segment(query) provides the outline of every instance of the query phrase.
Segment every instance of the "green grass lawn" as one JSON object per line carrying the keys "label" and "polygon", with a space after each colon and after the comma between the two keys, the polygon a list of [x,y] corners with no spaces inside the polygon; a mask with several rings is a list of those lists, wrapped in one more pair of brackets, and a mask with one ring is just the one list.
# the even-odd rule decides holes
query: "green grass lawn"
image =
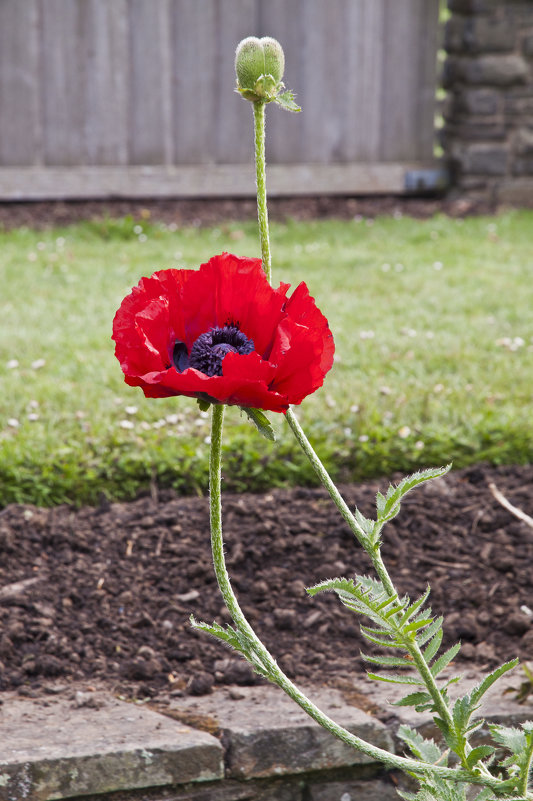
{"label": "green grass lawn", "polygon": [[[499,463],[529,462],[533,454],[533,212],[522,211],[491,218],[451,219],[441,216],[425,221],[404,218],[276,224],[271,229],[274,281],[306,282],[329,321],[336,341],[336,362],[322,390],[307,398],[297,412],[311,440],[336,479],[351,480],[453,461],[456,467],[483,460]],[[0,405],[0,502],[95,502],[102,496],[129,498],[154,480],[188,493],[206,490],[209,420],[191,399],[146,400],[141,391],[125,386],[110,337],[112,319],[121,299],[142,276],[170,266],[194,267],[226,249],[241,255],[259,255],[256,224],[233,224],[218,228],[171,230],[163,226],[125,219],[38,232],[22,229],[0,233],[1,310],[0,367],[2,398]],[[281,415],[272,415],[279,440],[273,444],[262,439],[234,407],[226,414],[225,488],[257,490],[282,483],[307,484],[315,480]]]}

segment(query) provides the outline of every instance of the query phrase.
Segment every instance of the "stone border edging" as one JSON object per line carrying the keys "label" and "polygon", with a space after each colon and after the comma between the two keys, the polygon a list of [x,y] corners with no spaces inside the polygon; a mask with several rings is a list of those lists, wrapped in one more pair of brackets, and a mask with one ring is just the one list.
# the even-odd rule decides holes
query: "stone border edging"
{"label": "stone border edging", "polygon": [[[397,797],[391,775],[320,728],[274,686],[222,688],[207,696],[170,698],[154,710],[145,704],[125,703],[105,691],[80,693],[68,687],[58,695],[29,699],[6,693],[0,711],[0,801],[49,801],[121,793],[120,798],[141,798],[138,791],[147,790],[142,799],[167,799],[170,787],[172,801],[300,801],[304,788],[309,801],[391,800]],[[380,746],[398,750],[392,732],[400,721],[416,726],[427,736],[434,736],[432,717],[417,716],[412,710],[389,705],[402,692],[401,686],[375,683],[359,676],[344,690],[325,688],[310,690],[310,694],[325,711],[355,733]],[[483,716],[510,725],[533,718],[532,701],[521,706],[501,690],[521,683],[519,670],[512,678],[487,693]],[[366,698],[367,713],[353,703]],[[465,684],[475,685],[477,677],[471,673]]]}

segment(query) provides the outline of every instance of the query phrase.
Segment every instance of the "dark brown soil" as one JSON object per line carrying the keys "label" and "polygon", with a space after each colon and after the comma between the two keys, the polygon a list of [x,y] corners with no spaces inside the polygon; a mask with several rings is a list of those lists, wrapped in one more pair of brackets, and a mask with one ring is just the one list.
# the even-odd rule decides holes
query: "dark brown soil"
{"label": "dark brown soil", "polygon": [[[7,203],[0,203],[0,230],[26,225],[33,228],[68,225],[79,221],[121,217],[129,215],[134,218],[175,224],[179,226],[210,226],[231,220],[256,219],[256,204],[254,199],[172,199],[160,200],[146,199],[137,201],[127,200],[59,201]],[[367,217],[399,213],[418,218],[427,218],[439,213],[455,216],[493,213],[495,208],[486,203],[477,202],[464,198],[430,198],[385,196],[361,197],[324,196],[320,197],[276,198],[269,199],[269,215],[272,220],[308,220],[322,218],[352,219],[356,215]]]}
{"label": "dark brown soil", "polygon": [[[103,681],[128,696],[153,696],[170,690],[203,693],[216,684],[244,684],[256,680],[247,665],[218,642],[191,630],[188,616],[223,623],[227,618],[213,574],[209,548],[208,501],[204,498],[179,498],[167,491],[132,502],[78,510],[64,506],[52,509],[13,505],[0,512],[0,648],[1,688],[32,694],[51,681]],[[462,658],[483,669],[515,656],[525,659],[533,657],[533,530],[510,514],[492,495],[487,484],[493,480],[508,499],[530,516],[533,512],[533,466],[498,468],[478,467],[456,472],[409,494],[398,517],[385,528],[384,557],[401,592],[415,598],[431,583],[433,612],[446,615],[445,642],[463,640]],[[330,594],[310,599],[303,588],[327,577],[368,572],[368,563],[331,501],[322,489],[275,490],[263,495],[227,495],[223,501],[229,570],[244,611],[286,671],[310,683],[328,683],[364,669],[359,650],[372,651],[360,636],[358,620]],[[347,501],[371,516],[376,489],[387,489],[384,481],[342,488]]]}

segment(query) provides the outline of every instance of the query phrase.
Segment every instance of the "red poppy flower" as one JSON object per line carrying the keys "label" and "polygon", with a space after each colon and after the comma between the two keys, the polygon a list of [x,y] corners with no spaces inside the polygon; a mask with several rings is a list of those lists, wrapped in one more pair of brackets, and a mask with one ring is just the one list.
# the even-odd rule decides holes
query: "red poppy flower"
{"label": "red poppy flower", "polygon": [[169,269],[156,272],[151,278],[143,278],[122,303],[114,318],[113,337],[116,344],[115,354],[120,362],[127,384],[141,387],[147,397],[190,396],[207,401],[280,412],[285,412],[290,404],[299,404],[308,395],[320,387],[333,362],[334,342],[327,322],[302,282],[288,299],[289,284],[283,284],[277,289],[272,288],[266,278],[259,259],[242,258],[223,252],[196,270]]}

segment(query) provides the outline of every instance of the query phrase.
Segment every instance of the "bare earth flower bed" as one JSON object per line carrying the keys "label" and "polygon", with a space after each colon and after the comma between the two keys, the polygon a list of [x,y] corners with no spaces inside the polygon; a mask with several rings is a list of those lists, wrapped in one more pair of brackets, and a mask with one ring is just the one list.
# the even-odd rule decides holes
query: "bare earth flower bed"
{"label": "bare earth flower bed", "polygon": [[[47,509],[12,504],[0,512],[0,688],[37,695],[49,681],[104,681],[115,691],[131,697],[152,697],[172,691],[201,694],[220,684],[248,684],[258,680],[248,667],[220,644],[191,630],[188,617],[225,622],[225,613],[214,578],[209,547],[208,499],[178,497],[164,490],[132,502],[77,509],[65,506]],[[493,497],[487,484],[492,480],[513,504],[532,516],[533,466],[492,468],[481,466],[453,473],[416,491],[404,502],[400,515],[385,528],[384,556],[401,590],[416,598],[430,582],[433,611],[445,615],[445,639],[463,643],[460,659],[482,670],[519,655],[524,661],[533,655],[533,530],[510,514]],[[367,561],[323,489],[274,490],[262,495],[227,495],[223,501],[228,563],[244,611],[288,674],[310,683],[337,683],[365,669],[359,650],[370,651],[360,635],[356,618],[331,595],[308,598],[304,588],[325,578],[369,571]],[[371,515],[376,489],[386,490],[387,481],[342,487],[346,500]]]}

